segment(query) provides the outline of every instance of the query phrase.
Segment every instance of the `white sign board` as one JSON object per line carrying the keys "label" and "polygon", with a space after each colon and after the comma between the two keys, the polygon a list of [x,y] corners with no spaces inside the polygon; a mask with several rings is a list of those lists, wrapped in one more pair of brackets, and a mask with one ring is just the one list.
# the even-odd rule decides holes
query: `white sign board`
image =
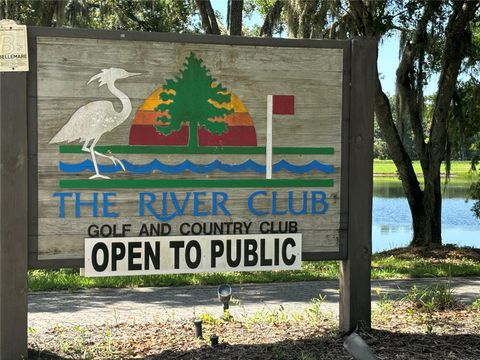
{"label": "white sign board", "polygon": [[203,236],[134,237],[122,238],[85,238],[85,276],[90,277],[109,276],[193,273],[204,272],[278,270],[295,270],[301,268],[302,236],[298,233],[292,234],[258,234]]}
{"label": "white sign board", "polygon": [[13,71],[17,72],[29,70],[27,36],[27,30],[25,25],[18,25],[12,20],[0,20],[0,72],[9,72]]}

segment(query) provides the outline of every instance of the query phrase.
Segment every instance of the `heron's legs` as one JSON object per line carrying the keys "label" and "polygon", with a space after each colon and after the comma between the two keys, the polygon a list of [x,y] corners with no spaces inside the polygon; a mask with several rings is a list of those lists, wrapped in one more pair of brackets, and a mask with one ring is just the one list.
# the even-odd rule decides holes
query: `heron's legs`
{"label": "heron's legs", "polygon": [[122,161],[115,157],[111,155],[109,155],[103,154],[94,150],[95,146],[98,141],[98,139],[94,139],[91,145],[89,147],[88,144],[90,140],[85,141],[84,146],[83,144],[82,150],[86,152],[90,152],[95,171],[96,174],[89,178],[91,179],[96,178],[111,179],[108,177],[100,174],[96,158],[96,155],[106,158],[107,158],[112,161],[113,164],[115,165],[119,164],[123,170],[124,171],[126,171],[125,167],[122,162]]}
{"label": "heron's legs", "polygon": [[83,144],[82,150],[86,152],[90,152],[95,171],[95,175],[91,176],[90,179],[100,178],[105,179],[111,179],[108,177],[100,174],[95,154],[97,153],[94,149],[95,145],[98,140],[96,139],[95,138],[89,148],[88,144],[90,140],[85,141],[84,146]]}
{"label": "heron's legs", "polygon": [[96,151],[94,151],[96,155],[106,158],[110,159],[114,165],[117,165],[117,163],[120,165],[124,172],[125,171],[126,171],[125,167],[122,162],[122,161],[112,155],[108,155],[100,153]]}

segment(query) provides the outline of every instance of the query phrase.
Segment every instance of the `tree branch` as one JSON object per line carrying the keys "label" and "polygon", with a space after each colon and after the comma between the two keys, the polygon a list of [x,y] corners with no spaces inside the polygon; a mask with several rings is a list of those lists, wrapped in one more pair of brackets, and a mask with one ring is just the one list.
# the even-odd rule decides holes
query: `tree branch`
{"label": "tree branch", "polygon": [[312,26],[314,25],[313,16],[318,6],[318,0],[310,0],[305,2],[303,8],[299,17],[298,34],[300,36],[303,38],[312,38]]}
{"label": "tree branch", "polygon": [[215,14],[209,0],[195,0],[201,18],[202,26],[204,29],[205,33],[209,34],[213,34],[220,35],[220,32]]}
{"label": "tree branch", "polygon": [[401,59],[396,74],[397,77],[396,82],[399,110],[398,108],[399,120],[400,123],[404,123],[408,120],[411,125],[414,137],[416,151],[419,156],[423,172],[425,173],[428,168],[428,161],[427,147],[425,141],[422,121],[423,99],[418,98],[419,91],[423,93],[422,89],[423,85],[420,78],[415,89],[414,82],[414,72],[415,62],[419,60],[427,45],[427,26],[438,10],[441,4],[440,2],[433,1],[427,3],[423,13],[418,22],[413,36],[413,40],[405,45],[403,49]]}
{"label": "tree branch", "polygon": [[280,18],[284,3],[282,0],[276,0],[276,1],[266,16],[264,22],[260,31],[260,36],[265,36],[272,37],[273,33],[273,29],[276,24],[280,19]]}
{"label": "tree branch", "polygon": [[220,32],[216,16],[213,9],[210,1],[208,0],[204,0],[206,4],[206,8],[208,16],[210,21],[212,34],[220,35]]}
{"label": "tree branch", "polygon": [[390,104],[387,95],[383,92],[380,80],[378,74],[378,66],[376,71],[375,100],[374,104],[377,123],[381,129],[388,147],[390,155],[398,170],[408,201],[412,213],[419,208],[416,204],[421,204],[423,200],[423,196],[422,191],[414,170],[411,159],[406,150],[399,135],[398,131],[393,120]]}
{"label": "tree branch", "polygon": [[445,50],[442,63],[442,68],[440,74],[437,96],[435,100],[435,104],[430,132],[431,141],[429,142],[430,160],[434,169],[439,171],[440,165],[444,158],[445,151],[448,111],[455,88],[462,61],[466,55],[468,47],[471,42],[471,33],[469,28],[469,24],[473,19],[479,7],[479,1],[453,2],[454,9],[448,21],[446,32]]}
{"label": "tree branch", "polygon": [[[389,100],[383,91],[379,77],[377,64],[376,70],[375,83],[375,99],[374,103],[376,119],[384,137],[389,150],[389,153],[397,168],[407,197],[409,206],[414,217],[423,218],[422,208],[423,194],[412,164],[412,161],[403,144],[394,121]],[[376,29],[372,16],[363,2],[361,1],[350,0],[351,12],[351,17],[356,27],[357,35],[370,36],[377,40],[377,47],[380,38],[383,34],[380,30]]]}
{"label": "tree branch", "polygon": [[365,3],[361,0],[350,0],[349,3],[351,11],[351,14],[357,29],[357,35],[366,36],[372,37],[378,39],[383,34],[378,34],[375,27],[372,15],[365,5]]}
{"label": "tree branch", "polygon": [[134,9],[130,8],[131,4],[128,4],[128,8],[126,9],[121,9],[120,5],[116,8],[120,11],[119,15],[121,16],[122,12],[126,15],[127,18],[136,23],[140,26],[143,31],[154,31],[154,29],[147,22],[140,19],[134,14]]}

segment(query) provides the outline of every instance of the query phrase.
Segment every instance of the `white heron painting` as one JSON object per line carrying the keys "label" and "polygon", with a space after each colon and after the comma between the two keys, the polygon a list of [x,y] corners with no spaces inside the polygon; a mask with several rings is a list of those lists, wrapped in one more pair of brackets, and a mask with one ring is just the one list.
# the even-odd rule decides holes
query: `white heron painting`
{"label": "white heron painting", "polygon": [[111,131],[127,120],[132,110],[132,106],[129,97],[115,86],[115,81],[137,75],[141,73],[132,73],[120,68],[104,69],[99,73],[90,78],[87,85],[95,80],[99,80],[99,87],[106,84],[109,91],[121,101],[122,109],[119,113],[116,111],[111,101],[97,101],[91,102],[77,109],[67,122],[54,137],[50,140],[49,144],[78,141],[83,143],[82,150],[86,152],[90,153],[94,167],[95,173],[90,179],[110,179],[107,176],[100,174],[96,156],[107,158],[115,165],[119,165],[125,172],[125,167],[121,160],[110,154],[104,154],[94,150],[97,143],[103,134]]}

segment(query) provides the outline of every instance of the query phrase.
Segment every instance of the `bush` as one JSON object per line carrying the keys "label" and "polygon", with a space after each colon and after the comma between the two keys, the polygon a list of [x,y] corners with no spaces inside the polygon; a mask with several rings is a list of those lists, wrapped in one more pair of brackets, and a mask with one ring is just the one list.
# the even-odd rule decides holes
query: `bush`
{"label": "bush", "polygon": [[478,219],[480,219],[480,181],[479,181],[472,183],[469,190],[469,198],[476,200],[471,209],[471,210]]}

